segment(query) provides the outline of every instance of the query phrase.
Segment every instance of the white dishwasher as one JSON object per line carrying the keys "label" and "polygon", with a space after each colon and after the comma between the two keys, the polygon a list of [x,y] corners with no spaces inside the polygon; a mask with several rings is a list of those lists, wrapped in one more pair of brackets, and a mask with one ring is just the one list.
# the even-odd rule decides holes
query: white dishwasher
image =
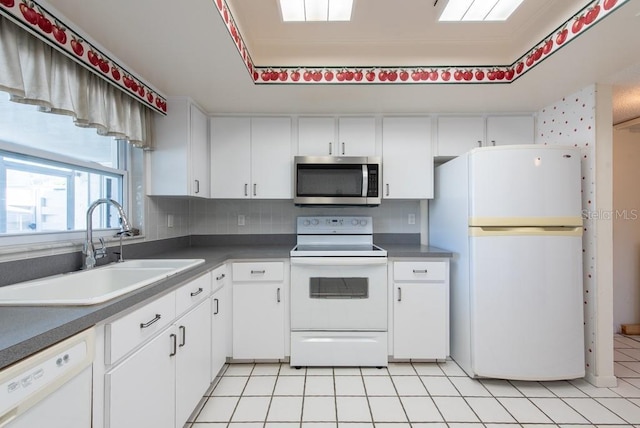
{"label": "white dishwasher", "polygon": [[87,428],[91,426],[92,369],[95,335],[94,330],[90,329],[76,335],[0,371],[0,428],[33,428],[37,427],[58,428]]}

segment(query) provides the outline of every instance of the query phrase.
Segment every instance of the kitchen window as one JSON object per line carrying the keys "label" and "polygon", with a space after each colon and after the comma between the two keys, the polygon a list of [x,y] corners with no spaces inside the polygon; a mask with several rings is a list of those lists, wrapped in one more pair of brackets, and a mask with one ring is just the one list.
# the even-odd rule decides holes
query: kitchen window
{"label": "kitchen window", "polygon": [[[126,210],[129,182],[128,165],[132,151],[138,150],[125,142],[111,137],[98,135],[95,128],[77,127],[69,116],[40,112],[36,106],[10,102],[7,94],[0,92],[0,202],[0,237],[3,243],[11,237],[11,244],[15,244],[55,240],[68,240],[69,232],[86,230],[86,210],[93,201],[100,198],[110,198],[122,203]],[[102,205],[94,212],[93,223],[95,229],[119,229],[119,214],[109,205]]]}

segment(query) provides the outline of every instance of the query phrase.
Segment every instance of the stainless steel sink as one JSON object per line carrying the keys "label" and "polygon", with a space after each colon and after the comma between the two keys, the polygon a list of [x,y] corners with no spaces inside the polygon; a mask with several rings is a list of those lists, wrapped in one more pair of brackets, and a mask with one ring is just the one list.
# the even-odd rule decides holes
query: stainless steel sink
{"label": "stainless steel sink", "polygon": [[203,263],[204,259],[139,259],[112,264],[102,267],[66,274],[58,275],[37,280],[0,287],[0,305],[62,305],[81,306],[98,304],[120,296]]}

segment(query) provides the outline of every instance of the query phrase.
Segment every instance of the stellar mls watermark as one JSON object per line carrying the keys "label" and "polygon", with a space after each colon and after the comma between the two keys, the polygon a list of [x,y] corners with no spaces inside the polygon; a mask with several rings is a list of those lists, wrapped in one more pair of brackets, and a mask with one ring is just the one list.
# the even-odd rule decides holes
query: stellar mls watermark
{"label": "stellar mls watermark", "polygon": [[637,209],[604,210],[593,210],[582,209],[582,219],[585,220],[638,220],[640,211]]}

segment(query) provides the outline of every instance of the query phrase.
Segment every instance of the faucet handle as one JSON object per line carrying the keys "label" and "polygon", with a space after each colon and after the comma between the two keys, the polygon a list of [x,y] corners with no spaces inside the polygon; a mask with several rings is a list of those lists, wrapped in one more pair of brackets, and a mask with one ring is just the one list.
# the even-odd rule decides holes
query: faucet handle
{"label": "faucet handle", "polygon": [[107,248],[106,250],[105,242],[103,237],[100,237],[99,239],[101,246],[101,248],[95,250],[95,258],[97,259],[102,258],[106,256]]}

